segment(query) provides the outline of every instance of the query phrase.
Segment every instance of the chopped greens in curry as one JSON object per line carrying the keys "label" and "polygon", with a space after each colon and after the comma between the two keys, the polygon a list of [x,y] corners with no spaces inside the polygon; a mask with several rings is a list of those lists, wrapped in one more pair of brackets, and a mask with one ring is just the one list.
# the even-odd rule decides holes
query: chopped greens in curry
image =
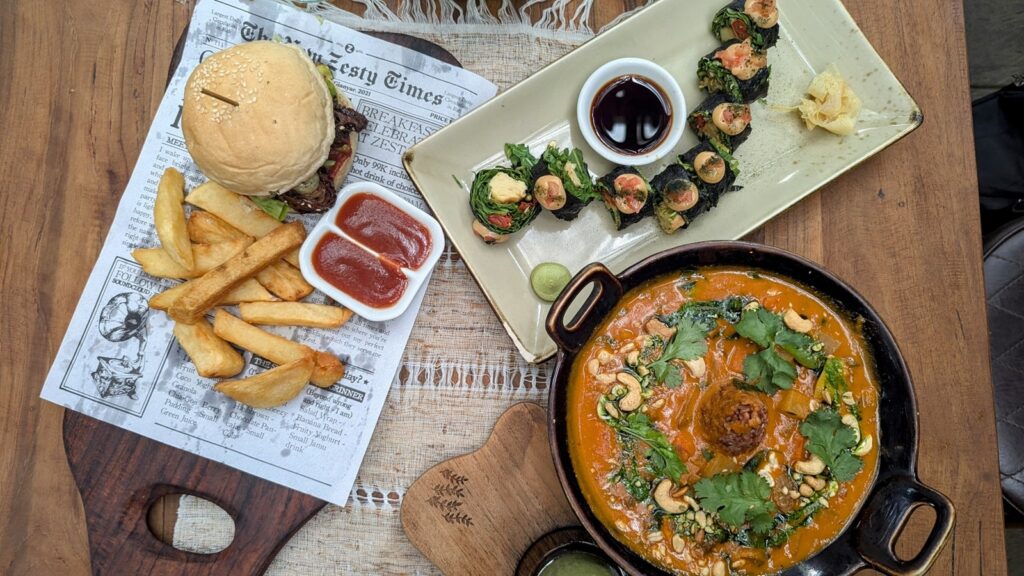
{"label": "chopped greens in curry", "polygon": [[865,495],[877,467],[877,394],[870,360],[855,325],[824,301],[793,282],[773,275],[728,268],[708,268],[658,278],[630,292],[581,353],[574,368],[569,393],[570,450],[583,492],[592,509],[620,540],[657,565],[675,574],[736,575],[772,573],[795,564],[828,544],[843,528]]}

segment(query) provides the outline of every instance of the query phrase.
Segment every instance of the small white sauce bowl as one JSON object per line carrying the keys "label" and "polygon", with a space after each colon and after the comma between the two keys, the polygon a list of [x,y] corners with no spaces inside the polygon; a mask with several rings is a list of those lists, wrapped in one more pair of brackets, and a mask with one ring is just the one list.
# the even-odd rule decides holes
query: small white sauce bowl
{"label": "small white sauce bowl", "polygon": [[[365,319],[372,321],[384,321],[394,319],[404,313],[430,276],[444,249],[445,243],[444,234],[437,220],[409,203],[393,192],[375,183],[365,181],[351,184],[341,190],[333,207],[321,217],[301,246],[299,255],[301,272],[308,282],[331,298]],[[367,305],[333,285],[316,271],[314,264],[314,252],[321,239],[328,234],[334,234],[342,237],[372,254],[376,254],[342,231],[336,224],[337,215],[349,198],[360,193],[370,194],[386,201],[424,226],[430,234],[431,250],[425,262],[418,269],[400,268],[408,281],[405,291],[396,303],[388,307],[378,308]]]}
{"label": "small white sauce bowl", "polygon": [[[577,121],[579,129],[588,145],[597,153],[612,163],[629,166],[640,166],[650,164],[663,158],[673,150],[682,136],[685,127],[687,110],[684,95],[676,80],[662,67],[648,60],[639,58],[623,58],[608,62],[593,72],[584,84],[580,92],[577,104]],[[599,91],[610,82],[617,78],[629,75],[644,77],[652,81],[662,89],[672,108],[672,116],[669,131],[664,138],[656,147],[641,154],[625,154],[611,148],[603,142],[595,131],[592,120],[592,108]]]}

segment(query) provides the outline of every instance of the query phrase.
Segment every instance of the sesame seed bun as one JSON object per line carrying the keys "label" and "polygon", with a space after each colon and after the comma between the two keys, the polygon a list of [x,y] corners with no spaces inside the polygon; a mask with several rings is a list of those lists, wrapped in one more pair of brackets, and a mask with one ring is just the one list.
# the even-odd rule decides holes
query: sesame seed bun
{"label": "sesame seed bun", "polygon": [[199,168],[210,179],[240,194],[263,196],[287,191],[311,177],[326,162],[335,133],[332,97],[323,78],[307,55],[297,47],[268,41],[258,41],[238,45],[210,55],[192,72],[186,85],[182,115],[182,127],[188,151]]}

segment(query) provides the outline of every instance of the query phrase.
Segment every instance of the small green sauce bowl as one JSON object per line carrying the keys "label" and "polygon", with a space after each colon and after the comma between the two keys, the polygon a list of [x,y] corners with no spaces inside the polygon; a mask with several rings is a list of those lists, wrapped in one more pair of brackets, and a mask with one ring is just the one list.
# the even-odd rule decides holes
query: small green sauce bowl
{"label": "small green sauce bowl", "polygon": [[556,530],[545,535],[532,544],[521,559],[516,571],[516,576],[625,576],[624,572],[597,547],[585,530],[577,527]]}

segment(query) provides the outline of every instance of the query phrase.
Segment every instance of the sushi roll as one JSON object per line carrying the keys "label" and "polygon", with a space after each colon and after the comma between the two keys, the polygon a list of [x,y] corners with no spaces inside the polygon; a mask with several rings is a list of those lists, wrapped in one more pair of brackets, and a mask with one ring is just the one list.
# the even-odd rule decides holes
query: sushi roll
{"label": "sushi roll", "polygon": [[651,195],[651,186],[634,167],[619,166],[599,180],[597,185],[604,201],[613,219],[616,230],[622,230],[646,217],[653,214],[653,202],[649,202]]}
{"label": "sushi roll", "polygon": [[717,204],[718,199],[723,194],[734,189],[734,184],[739,172],[738,164],[729,151],[719,143],[712,141],[706,141],[698,144],[683,154],[679,156],[679,162],[687,171],[695,177],[694,181],[702,195],[708,195],[712,207]]}
{"label": "sushi roll", "polygon": [[765,50],[775,45],[779,35],[779,14],[776,0],[734,0],[720,10],[713,19],[712,26],[712,31],[721,41],[725,42],[733,39],[741,41],[750,38],[754,47],[761,50]]}
{"label": "sushi roll", "polygon": [[716,94],[711,96],[695,108],[693,112],[688,116],[688,124],[701,141],[711,140],[718,141],[732,152],[745,141],[751,132],[751,114],[749,105],[741,103],[735,103],[727,96],[723,94]]}
{"label": "sushi roll", "polygon": [[710,208],[711,200],[708,194],[702,194],[696,183],[697,176],[680,164],[676,163],[668,166],[650,181],[656,197],[654,214],[663,232],[670,234],[687,227],[693,219]]}
{"label": "sushi roll", "polygon": [[579,149],[559,149],[553,145],[549,145],[531,171],[532,192],[541,207],[550,211],[557,218],[568,221],[574,220],[585,206],[600,196],[595,190],[588,168]]}
{"label": "sushi roll", "polygon": [[489,244],[504,242],[509,235],[516,233],[532,221],[539,213],[539,205],[528,191],[529,181],[521,169],[498,167],[480,171],[475,175],[470,192],[470,207],[476,220],[473,224],[473,231]]}
{"label": "sushi roll", "polygon": [[767,62],[767,54],[762,50],[754,49],[750,38],[743,41],[732,40],[700,59],[697,72],[699,87],[707,90],[713,94],[720,93],[724,94],[736,102],[747,103],[767,95],[769,85],[770,67]]}

